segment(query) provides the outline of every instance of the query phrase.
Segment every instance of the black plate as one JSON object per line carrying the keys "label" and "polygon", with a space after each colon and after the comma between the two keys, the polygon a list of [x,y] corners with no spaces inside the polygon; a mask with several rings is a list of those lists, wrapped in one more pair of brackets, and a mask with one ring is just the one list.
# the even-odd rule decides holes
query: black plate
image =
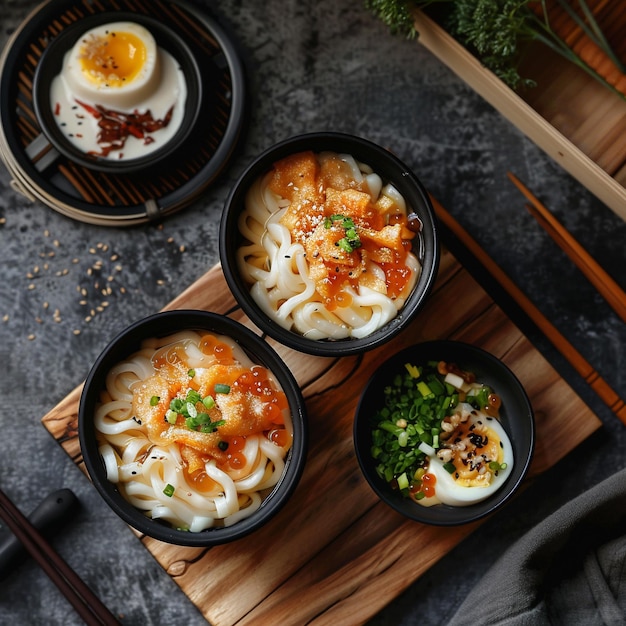
{"label": "black plate", "polygon": [[116,0],[102,0],[97,3],[85,3],[80,0],[49,0],[35,10],[12,36],[2,55],[0,85],[0,149],[8,168],[27,194],[69,217],[92,223],[118,226],[135,224],[158,219],[188,206],[216,179],[233,157],[242,135],[246,106],[244,70],[236,44],[222,26],[204,8],[183,0],[171,0],[155,3],[125,1],[123,13],[137,21],[145,17],[162,23],[186,43],[200,71],[201,97],[200,114],[183,149],[158,167],[147,167],[131,174],[110,174],[85,167],[47,147],[50,143],[39,127],[32,103],[33,78],[47,47],[68,28],[95,15],[108,21],[116,21],[121,12]]}
{"label": "black plate", "polygon": [[[415,521],[433,525],[450,526],[468,523],[484,517],[502,506],[515,492],[525,477],[531,462],[534,450],[535,430],[533,409],[523,386],[509,368],[500,360],[480,348],[457,341],[441,340],[417,344],[401,351],[382,364],[368,382],[357,407],[354,423],[354,443],[358,461],[365,478],[378,496],[391,507],[406,517]],[[371,422],[374,415],[383,405],[382,389],[391,383],[396,374],[403,372],[405,363],[419,365],[430,360],[454,362],[464,370],[474,372],[477,381],[488,385],[501,397],[502,405],[500,412],[501,422],[509,437],[513,448],[513,467],[504,485],[492,496],[481,502],[469,506],[455,507],[441,504],[428,507],[421,506],[392,489],[375,471],[375,463],[370,453],[371,445]]]}
{"label": "black plate", "polygon": [[137,23],[146,28],[153,36],[158,47],[169,52],[178,63],[185,77],[187,88],[184,120],[174,137],[159,149],[144,157],[122,160],[104,158],[83,152],[66,138],[56,121],[50,97],[51,84],[61,71],[64,57],[85,32],[103,24],[110,23],[111,14],[107,12],[84,18],[63,29],[47,46],[36,68],[33,83],[33,103],[36,116],[42,131],[58,151],[72,161],[86,168],[115,174],[135,172],[148,168],[154,171],[167,159],[180,159],[188,147],[188,139],[197,122],[202,103],[202,77],[195,57],[183,39],[168,26],[151,17],[125,12],[115,12],[115,21]]}

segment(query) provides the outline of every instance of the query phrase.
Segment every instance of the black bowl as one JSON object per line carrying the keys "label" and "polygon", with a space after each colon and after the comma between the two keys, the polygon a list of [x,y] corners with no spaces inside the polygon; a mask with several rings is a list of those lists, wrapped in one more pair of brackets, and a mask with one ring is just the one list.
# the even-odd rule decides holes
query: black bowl
{"label": "black bowl", "polygon": [[[88,168],[113,174],[122,174],[162,165],[164,161],[173,162],[177,152],[184,149],[185,142],[189,138],[199,116],[202,100],[202,89],[201,74],[194,55],[184,40],[165,24],[151,17],[134,13],[116,11],[101,13],[86,17],[66,27],[48,43],[37,66],[33,81],[33,102],[35,113],[43,133],[57,151],[75,163]],[[50,101],[50,89],[52,81],[61,71],[64,56],[85,32],[99,25],[118,21],[133,22],[145,27],[153,36],[157,46],[169,52],[177,61],[185,77],[187,88],[187,94],[183,121],[174,136],[161,147],[143,157],[116,160],[86,153],[67,139],[55,120],[53,107]]]}
{"label": "black bowl", "polygon": [[[245,536],[267,523],[286,503],[295,489],[301,476],[306,458],[308,441],[305,404],[297,383],[286,365],[268,344],[247,328],[227,317],[205,311],[177,310],[158,313],[134,323],[112,340],[97,359],[87,378],[80,398],[78,424],[81,451],[91,480],[105,501],[119,517],[141,533],[170,544],[199,547],[223,544]],[[108,480],[103,461],[98,449],[93,418],[108,373],[112,367],[137,351],[142,341],[156,337],[166,337],[180,330],[204,330],[229,337],[237,342],[254,362],[270,370],[285,392],[290,406],[293,425],[293,444],[287,455],[282,477],[262,503],[259,509],[250,516],[227,527],[214,527],[196,533],[176,529],[158,520],[151,519],[127,501],[114,484]]]}
{"label": "black bowl", "polygon": [[[442,340],[426,342],[409,347],[397,353],[380,366],[368,382],[361,397],[355,414],[353,435],[356,454],[361,469],[368,483],[381,500],[409,519],[431,525],[450,526],[465,524],[479,519],[497,510],[512,497],[519,487],[527,473],[533,456],[535,435],[534,414],[531,404],[521,383],[504,363],[483,349],[462,342]],[[378,476],[375,470],[376,463],[371,455],[372,437],[371,423],[374,416],[383,405],[383,388],[390,384],[396,375],[403,372],[405,363],[419,365],[431,360],[453,362],[463,369],[476,373],[476,380],[490,386],[501,398],[500,420],[512,444],[514,461],[512,469],[503,486],[490,497],[472,505],[456,507],[442,504],[424,507],[405,497]]]}
{"label": "black bowl", "polygon": [[[269,148],[254,160],[242,174],[228,197],[220,226],[220,259],[225,278],[238,303],[251,320],[266,334],[292,349],[313,355],[335,357],[362,353],[375,348],[389,341],[408,325],[422,307],[436,279],[440,255],[439,240],[434,210],[426,189],[410,169],[388,150],[368,140],[348,134],[329,132],[319,132],[292,137]],[[416,285],[397,315],[384,326],[364,338],[349,338],[340,340],[312,339],[280,326],[261,310],[252,297],[249,286],[239,272],[236,255],[243,238],[238,227],[238,219],[244,205],[247,192],[254,181],[269,171],[275,162],[290,155],[309,150],[318,153],[325,151],[348,154],[369,166],[387,183],[392,183],[403,196],[410,210],[418,216],[422,224],[421,233],[413,240],[413,251],[421,262],[422,270]]]}

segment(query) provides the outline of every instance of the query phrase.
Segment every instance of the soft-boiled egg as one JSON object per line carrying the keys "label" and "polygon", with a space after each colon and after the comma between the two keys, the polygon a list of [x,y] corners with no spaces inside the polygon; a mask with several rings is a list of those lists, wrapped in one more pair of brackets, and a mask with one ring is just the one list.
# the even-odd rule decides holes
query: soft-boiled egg
{"label": "soft-boiled egg", "polygon": [[428,466],[422,480],[429,485],[429,495],[417,501],[420,505],[427,506],[441,503],[453,506],[464,506],[476,503],[489,497],[499,490],[506,480],[513,466],[514,461],[511,443],[505,430],[497,418],[488,416],[467,404],[459,404],[458,419],[454,421],[454,429],[449,432],[443,446],[437,451],[426,446],[424,450],[428,457]]}
{"label": "soft-boiled egg", "polygon": [[95,27],[82,35],[64,57],[61,72],[51,82],[51,102],[56,122],[68,140],[83,152],[113,159],[130,159],[144,156],[161,147],[173,137],[183,121],[185,100],[187,93],[185,78],[176,59],[167,51],[158,47],[152,34],[140,24],[129,22],[116,22]]}

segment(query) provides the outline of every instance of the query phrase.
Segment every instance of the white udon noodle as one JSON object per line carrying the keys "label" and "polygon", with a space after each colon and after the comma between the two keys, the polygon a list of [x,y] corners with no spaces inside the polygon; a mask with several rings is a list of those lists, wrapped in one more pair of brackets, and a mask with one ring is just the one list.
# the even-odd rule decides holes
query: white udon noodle
{"label": "white udon noodle", "polygon": [[[353,298],[350,305],[329,310],[321,300],[315,289],[315,282],[310,278],[304,247],[293,240],[289,229],[279,222],[290,203],[267,188],[271,172],[256,180],[247,194],[245,207],[238,220],[239,231],[249,243],[237,249],[237,262],[244,279],[251,285],[251,295],[262,311],[282,327],[296,331],[306,337],[314,340],[356,338],[366,337],[396,317],[414,286],[421,270],[419,259],[411,252],[407,255],[406,264],[411,270],[411,282],[402,295],[392,299],[385,294],[363,285],[356,291],[349,285],[344,290]],[[357,162],[351,155],[342,154],[338,157],[350,166],[354,181],[365,182],[374,203],[381,196],[389,196],[406,215],[407,211],[405,199],[391,184],[383,185],[381,178],[366,165]],[[367,269],[384,281],[385,273],[379,265],[371,261]]]}
{"label": "white udon noodle", "polygon": [[[215,459],[205,463],[205,472],[218,486],[211,492],[201,492],[186,480],[178,443],[165,446],[154,445],[132,414],[132,385],[155,374],[151,359],[157,350],[170,344],[183,342],[190,368],[207,367],[207,357],[198,347],[201,335],[193,331],[176,333],[164,339],[146,341],[135,355],[111,369],[106,380],[106,387],[110,400],[99,405],[94,416],[95,426],[104,441],[99,448],[106,470],[108,480],[118,485],[125,498],[133,505],[154,519],[162,519],[175,528],[185,528],[192,532],[198,532],[211,527],[230,526],[254,513],[259,507],[270,489],[277,484],[284,470],[287,450],[275,444],[262,434],[248,435],[242,453],[247,461],[241,469],[224,471],[216,466]],[[219,340],[230,345],[236,362],[248,368],[254,365],[240,347],[227,337],[217,336]],[[291,419],[285,410],[285,427],[292,433]],[[167,484],[174,486],[174,492],[171,497],[164,494]],[[281,388],[270,372],[270,377],[276,388]]]}

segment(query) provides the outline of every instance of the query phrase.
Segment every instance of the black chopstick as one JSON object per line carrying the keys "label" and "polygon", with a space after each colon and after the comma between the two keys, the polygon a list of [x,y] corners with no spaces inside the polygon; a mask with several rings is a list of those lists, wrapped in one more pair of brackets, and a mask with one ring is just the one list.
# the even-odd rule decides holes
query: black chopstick
{"label": "black chopstick", "polygon": [[12,502],[0,488],[0,517],[38,563],[49,577],[57,586],[88,626],[118,625],[121,624],[93,592],[50,545],[39,532]]}

